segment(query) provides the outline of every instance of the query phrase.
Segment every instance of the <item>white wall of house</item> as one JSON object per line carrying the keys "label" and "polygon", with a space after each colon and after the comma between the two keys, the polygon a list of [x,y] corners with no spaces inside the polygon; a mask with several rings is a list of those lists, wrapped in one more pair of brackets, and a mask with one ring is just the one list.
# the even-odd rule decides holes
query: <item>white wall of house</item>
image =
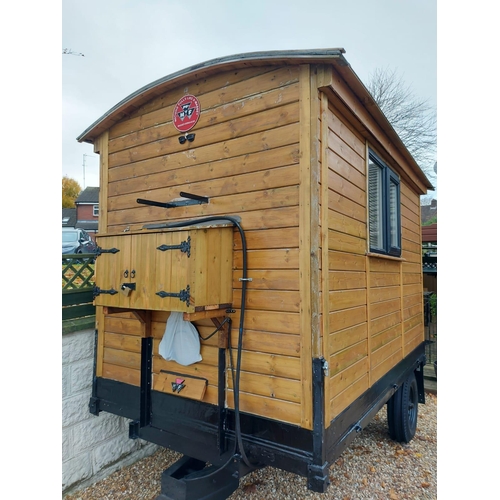
{"label": "white wall of house", "polygon": [[139,439],[133,440],[128,437],[128,419],[104,412],[97,416],[90,414],[88,405],[91,395],[93,368],[94,344],[94,329],[62,335],[62,490],[64,494],[86,487],[106,477],[113,472],[155,452],[159,447]]}

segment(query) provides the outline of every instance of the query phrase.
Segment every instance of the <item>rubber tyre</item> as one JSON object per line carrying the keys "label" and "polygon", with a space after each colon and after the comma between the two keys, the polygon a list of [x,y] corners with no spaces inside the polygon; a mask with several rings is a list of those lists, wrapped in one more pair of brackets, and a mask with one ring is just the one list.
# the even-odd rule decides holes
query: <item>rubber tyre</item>
{"label": "rubber tyre", "polygon": [[413,372],[392,397],[388,402],[387,407],[388,424],[390,437],[397,442],[408,443],[414,436],[416,431],[418,416],[418,388],[416,378]]}

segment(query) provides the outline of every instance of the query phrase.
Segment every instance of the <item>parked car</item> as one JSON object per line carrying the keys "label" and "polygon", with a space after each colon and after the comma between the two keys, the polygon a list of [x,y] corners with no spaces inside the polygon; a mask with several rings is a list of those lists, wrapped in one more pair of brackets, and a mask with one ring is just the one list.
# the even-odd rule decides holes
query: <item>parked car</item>
{"label": "parked car", "polygon": [[92,253],[97,253],[97,246],[96,244],[85,230],[77,228],[62,228],[62,254]]}

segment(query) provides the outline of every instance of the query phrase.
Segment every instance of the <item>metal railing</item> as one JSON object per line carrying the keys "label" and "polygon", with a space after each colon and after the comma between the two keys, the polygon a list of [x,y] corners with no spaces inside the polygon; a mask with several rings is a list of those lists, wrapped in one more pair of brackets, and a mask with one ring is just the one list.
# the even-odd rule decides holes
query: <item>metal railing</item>
{"label": "metal railing", "polygon": [[426,352],[427,363],[434,363],[437,359],[437,294],[433,292],[424,292],[424,326],[425,330]]}

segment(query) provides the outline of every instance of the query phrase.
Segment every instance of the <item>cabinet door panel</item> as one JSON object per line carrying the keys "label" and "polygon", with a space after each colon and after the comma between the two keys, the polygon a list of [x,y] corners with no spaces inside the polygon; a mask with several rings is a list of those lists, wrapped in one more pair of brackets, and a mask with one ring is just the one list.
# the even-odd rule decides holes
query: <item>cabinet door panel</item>
{"label": "cabinet door panel", "polygon": [[[101,306],[120,307],[129,307],[130,298],[121,292],[121,287],[123,283],[130,282],[130,237],[126,238],[120,235],[116,236],[96,237],[98,246],[103,250],[110,250],[114,248],[119,251],[115,253],[104,252],[96,258],[95,273],[96,278],[95,281],[96,285],[102,291],[95,299],[95,304]],[[114,294],[106,293],[113,289],[119,293]]]}

